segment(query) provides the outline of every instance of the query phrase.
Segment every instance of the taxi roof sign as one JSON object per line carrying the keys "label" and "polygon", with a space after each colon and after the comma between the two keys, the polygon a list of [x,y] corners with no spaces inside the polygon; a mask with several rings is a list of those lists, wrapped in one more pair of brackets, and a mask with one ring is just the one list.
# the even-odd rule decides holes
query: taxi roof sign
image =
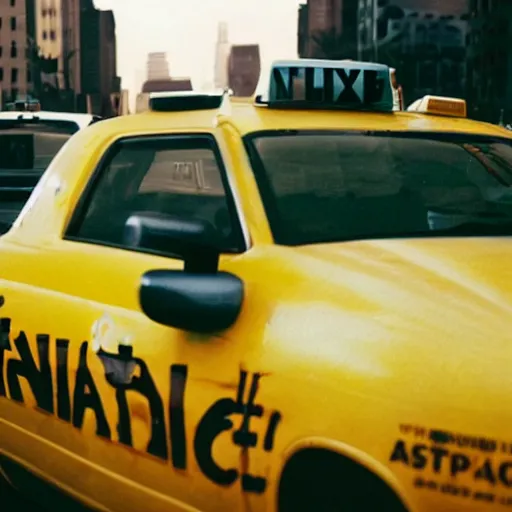
{"label": "taxi roof sign", "polygon": [[337,109],[361,111],[393,112],[393,97],[390,79],[390,68],[383,64],[345,60],[296,59],[292,60],[275,61],[270,68],[270,74],[265,92],[259,98],[259,102],[274,108],[311,109]]}
{"label": "taxi roof sign", "polygon": [[434,115],[454,117],[467,118],[467,105],[465,99],[437,96],[427,95],[412,103],[408,108],[407,111]]}

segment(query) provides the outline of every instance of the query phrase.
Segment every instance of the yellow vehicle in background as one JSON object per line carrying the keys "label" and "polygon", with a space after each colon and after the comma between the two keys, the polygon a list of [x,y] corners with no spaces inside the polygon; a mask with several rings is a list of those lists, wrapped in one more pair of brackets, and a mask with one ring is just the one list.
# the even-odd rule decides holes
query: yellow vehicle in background
{"label": "yellow vehicle in background", "polygon": [[512,133],[502,128],[465,119],[463,99],[426,99],[409,112],[395,111],[389,67],[373,63],[298,60],[274,62],[266,89],[251,102],[233,102],[228,94],[153,94],[147,113],[105,120],[73,135],[57,154],[12,227],[0,240],[0,471],[8,485],[51,510],[91,510],[118,512],[197,511],[350,511],[423,512],[501,510],[512,504],[512,410],[506,406],[511,390],[512,347],[508,327],[512,298],[510,274],[512,221]]}

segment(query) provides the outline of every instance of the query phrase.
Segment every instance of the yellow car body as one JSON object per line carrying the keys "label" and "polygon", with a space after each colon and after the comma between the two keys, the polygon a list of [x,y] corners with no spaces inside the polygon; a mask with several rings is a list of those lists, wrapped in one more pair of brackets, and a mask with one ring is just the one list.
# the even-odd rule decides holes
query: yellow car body
{"label": "yellow car body", "polygon": [[[0,238],[0,325],[0,468],[11,483],[25,493],[37,493],[42,481],[63,494],[100,511],[277,511],[284,478],[303,486],[305,476],[334,475],[338,486],[351,485],[351,476],[363,470],[371,494],[379,484],[409,512],[501,509],[512,503],[512,410],[507,404],[511,393],[512,339],[508,331],[512,300],[511,241],[506,237],[419,238],[366,240],[289,247],[276,244],[242,138],[262,130],[426,131],[466,133],[512,139],[512,135],[502,128],[468,120],[406,112],[380,113],[313,111],[275,111],[244,102],[232,105],[231,111],[151,112],[103,121],[73,136],[54,160],[11,231]],[[141,275],[154,269],[183,269],[182,260],[75,240],[65,235],[74,212],[110,147],[122,138],[209,133],[215,139],[227,172],[247,250],[221,256],[220,268],[239,277],[244,283],[244,304],[235,324],[220,334],[196,334],[158,324],[143,315],[138,296]],[[133,351],[132,381],[118,388],[108,382],[97,344],[115,353],[122,345]]]}

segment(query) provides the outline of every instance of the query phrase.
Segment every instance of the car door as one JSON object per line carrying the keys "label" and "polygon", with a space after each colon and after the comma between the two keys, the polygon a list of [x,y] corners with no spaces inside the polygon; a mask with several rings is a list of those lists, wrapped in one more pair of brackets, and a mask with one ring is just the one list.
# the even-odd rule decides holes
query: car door
{"label": "car door", "polygon": [[[65,237],[49,244],[38,258],[39,269],[29,295],[21,290],[19,298],[29,304],[43,297],[50,302],[53,315],[37,315],[28,335],[32,353],[41,355],[41,333],[47,332],[55,366],[55,405],[40,428],[39,454],[46,457],[34,461],[43,474],[64,485],[67,490],[107,510],[233,510],[243,509],[244,490],[261,487],[261,482],[241,468],[243,448],[251,445],[254,434],[247,429],[245,395],[253,396],[258,382],[240,366],[247,348],[239,324],[221,335],[200,335],[156,324],[141,312],[138,295],[142,275],[150,269],[183,269],[183,263],[171,255],[126,245],[123,234],[127,219],[136,212],[150,212],[208,220],[224,235],[221,242],[226,262],[248,249],[215,133],[135,137],[118,140],[108,149],[74,209]],[[240,426],[236,431],[231,415],[240,417]],[[262,415],[249,409],[249,417]],[[21,331],[22,320],[16,319]]]}

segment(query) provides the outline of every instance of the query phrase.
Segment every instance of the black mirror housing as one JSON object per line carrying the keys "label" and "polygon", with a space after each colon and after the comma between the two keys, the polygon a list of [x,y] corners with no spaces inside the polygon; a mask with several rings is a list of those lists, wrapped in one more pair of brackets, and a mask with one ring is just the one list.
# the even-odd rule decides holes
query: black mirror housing
{"label": "black mirror housing", "polygon": [[143,276],[139,294],[140,306],[147,317],[160,324],[188,331],[200,333],[210,333],[226,330],[234,324],[240,313],[244,296],[244,288],[243,281],[236,276],[226,272],[218,272],[214,274],[192,273],[169,270],[154,270],[146,272]]}
{"label": "black mirror housing", "polygon": [[127,246],[148,249],[169,254],[174,254],[185,262],[185,272],[212,273],[217,272],[219,260],[219,242],[215,228],[209,222],[193,219],[186,219],[153,212],[145,212],[130,216],[125,225],[124,242]]}

